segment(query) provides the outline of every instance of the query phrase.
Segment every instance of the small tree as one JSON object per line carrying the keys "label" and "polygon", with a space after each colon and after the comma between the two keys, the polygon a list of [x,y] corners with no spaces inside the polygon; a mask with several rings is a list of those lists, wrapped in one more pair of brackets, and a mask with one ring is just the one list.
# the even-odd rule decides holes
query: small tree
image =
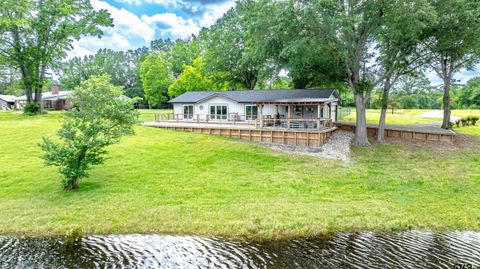
{"label": "small tree", "polygon": [[133,101],[122,96],[122,87],[111,85],[109,75],[92,76],[89,80],[82,82],[73,92],[69,101],[73,104],[73,108],[66,113],[61,127],[58,132],[59,142],[44,137],[40,146],[44,152],[43,158],[48,166],[58,166],[60,173],[64,175],[64,190],[79,189],[78,182],[80,178],[88,177],[88,171],[92,165],[98,165],[103,163],[107,152],[105,147],[118,142],[122,136],[133,134],[132,126],[136,121],[137,115],[133,108]]}
{"label": "small tree", "polygon": [[145,97],[149,104],[150,105],[156,105],[164,103],[167,101],[168,89],[173,81],[172,64],[168,60],[165,54],[160,54],[154,53],[148,56],[147,56],[145,60],[141,63],[139,71],[140,71],[140,77],[144,90]]}

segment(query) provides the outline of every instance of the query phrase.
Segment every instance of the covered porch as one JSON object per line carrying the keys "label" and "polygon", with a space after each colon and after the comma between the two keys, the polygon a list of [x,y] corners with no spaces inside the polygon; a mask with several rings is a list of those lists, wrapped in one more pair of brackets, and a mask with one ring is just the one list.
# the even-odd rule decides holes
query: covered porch
{"label": "covered porch", "polygon": [[319,102],[319,101],[298,100],[296,101],[281,102],[283,101],[265,102],[257,103],[258,113],[257,121],[256,123],[258,128],[275,128],[298,129],[319,129],[332,128],[334,120],[337,116],[337,105],[333,110],[333,103],[337,100],[331,100]]}

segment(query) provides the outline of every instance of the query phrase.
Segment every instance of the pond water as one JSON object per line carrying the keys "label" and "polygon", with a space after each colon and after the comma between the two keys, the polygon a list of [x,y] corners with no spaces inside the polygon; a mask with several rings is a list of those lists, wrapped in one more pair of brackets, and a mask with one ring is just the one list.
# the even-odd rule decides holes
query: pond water
{"label": "pond water", "polygon": [[418,231],[409,231],[391,234],[363,233],[339,233],[327,238],[303,239],[262,243],[254,243],[245,241],[189,236],[133,235],[92,236],[82,238],[72,242],[66,241],[60,238],[40,238],[0,236],[0,268],[181,268],[480,268],[480,232],[459,232],[437,233]]}

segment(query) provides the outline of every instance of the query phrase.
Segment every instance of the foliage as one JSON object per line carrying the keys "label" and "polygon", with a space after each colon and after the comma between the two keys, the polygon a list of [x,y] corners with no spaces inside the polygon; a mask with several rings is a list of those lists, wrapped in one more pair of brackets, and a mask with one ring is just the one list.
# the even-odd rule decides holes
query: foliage
{"label": "foliage", "polygon": [[240,85],[245,89],[254,89],[262,72],[265,71],[266,56],[253,45],[249,34],[249,30],[252,26],[249,20],[257,7],[255,1],[238,1],[236,8],[230,10],[211,27],[208,32],[204,31],[200,36],[204,40],[206,49],[205,58],[207,71],[211,73],[218,73],[222,74],[221,78],[226,82],[236,85]]}
{"label": "foliage", "polygon": [[178,78],[184,71],[185,66],[189,66],[193,64],[195,59],[200,56],[200,50],[198,40],[193,40],[187,40],[189,41],[177,40],[172,47],[169,53],[169,59],[172,64],[172,72],[174,77]]}
{"label": "foliage", "polygon": [[450,87],[454,75],[462,69],[472,69],[480,60],[480,36],[477,31],[480,27],[480,6],[477,0],[452,0],[450,1],[430,1],[437,15],[437,20],[431,24],[425,35],[423,46],[430,56],[429,65],[443,81],[444,93],[443,99],[444,117],[442,128],[446,128],[450,118],[451,101],[450,98]]}
{"label": "foliage", "polygon": [[457,91],[456,97],[453,101],[454,107],[459,108],[480,108],[480,77],[476,77],[467,81],[466,85]]}
{"label": "foliage", "polygon": [[281,70],[287,70],[291,81],[290,87],[299,88],[317,87],[322,84],[340,81],[346,79],[343,65],[336,50],[320,32],[325,29],[316,9],[311,8],[312,3],[304,1],[259,1],[257,13],[246,18],[254,26],[249,28],[250,41],[256,48],[257,53],[265,54],[268,59],[267,65],[272,67],[272,72],[274,76]]}
{"label": "foliage", "polygon": [[154,53],[147,56],[140,66],[140,76],[144,90],[145,97],[149,104],[154,105],[161,104],[166,102],[168,98],[168,87],[173,83],[172,64],[168,60],[165,53],[157,54],[159,53]]}
{"label": "foliage", "polygon": [[470,116],[469,118],[472,126],[475,126],[477,122],[478,120],[479,122],[480,118],[479,116]]}
{"label": "foliage", "polygon": [[[389,96],[389,102],[395,102],[395,108],[412,109],[440,109],[442,104],[439,100],[442,96],[442,91],[435,87],[433,87],[428,79],[422,75],[416,76],[409,75],[411,76],[403,76],[399,78],[397,82],[393,87],[391,94]],[[372,97],[370,104],[370,108],[378,109],[381,108],[382,93],[383,89],[378,89]]]}
{"label": "foliage", "polygon": [[40,145],[44,153],[43,158],[47,165],[59,166],[59,171],[65,177],[64,186],[65,190],[78,189],[78,179],[88,177],[88,171],[91,166],[102,164],[105,160],[104,155],[108,153],[105,147],[118,142],[122,136],[133,134],[132,126],[136,121],[136,114],[134,110],[132,101],[122,96],[123,91],[121,87],[112,85],[107,75],[93,76],[76,87],[69,100],[73,105],[72,110],[66,112],[62,125],[57,134],[60,142],[45,137]]}
{"label": "foliage", "polygon": [[28,102],[40,102],[42,89],[45,82],[46,74],[49,69],[56,69],[61,60],[65,57],[68,50],[72,49],[73,42],[86,35],[101,36],[103,32],[100,27],[112,26],[112,22],[107,11],[103,10],[96,11],[89,0],[70,1],[45,0],[41,1],[29,0],[22,1],[14,0],[3,0],[0,7],[0,61],[20,71],[23,84],[25,88]]}
{"label": "foliage", "polygon": [[168,90],[169,97],[173,98],[182,94],[188,91],[194,91],[211,90],[215,90],[215,86],[211,78],[207,77],[209,76],[205,74],[205,64],[203,58],[198,58],[194,60],[193,65],[188,65],[184,66],[184,70],[178,78],[170,86]]}
{"label": "foliage", "polygon": [[125,52],[121,51],[115,51],[108,49],[101,49],[97,51],[95,55],[86,56],[82,58],[76,57],[63,64],[61,76],[60,80],[63,88],[68,89],[73,89],[80,84],[81,80],[86,80],[95,75],[108,74],[111,78],[111,84],[118,86],[122,86],[125,90],[126,95],[130,97],[143,97],[143,91],[139,74],[139,61],[142,60],[146,52],[144,48],[140,48],[136,50],[130,50]]}
{"label": "foliage", "polygon": [[41,107],[40,103],[28,103],[23,106],[23,108],[24,114],[29,115],[33,115],[37,114],[41,112]]}
{"label": "foliage", "polygon": [[480,118],[479,116],[467,116],[467,117],[457,120],[459,123],[457,123],[457,127],[460,127],[460,122],[462,125],[463,126],[475,126],[477,122]]}

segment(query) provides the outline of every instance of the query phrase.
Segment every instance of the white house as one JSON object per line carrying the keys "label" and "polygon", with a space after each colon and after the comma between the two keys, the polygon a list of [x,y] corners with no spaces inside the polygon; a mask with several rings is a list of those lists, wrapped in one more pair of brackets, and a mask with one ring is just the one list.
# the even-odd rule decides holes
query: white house
{"label": "white house", "polygon": [[244,122],[261,121],[261,127],[271,125],[280,124],[284,127],[294,127],[300,124],[314,124],[315,122],[326,121],[332,122],[337,120],[338,106],[340,101],[338,93],[335,89],[300,89],[296,90],[248,90],[216,91],[193,91],[187,92],[169,101],[173,106],[174,120],[206,122],[220,122],[227,121]]}

